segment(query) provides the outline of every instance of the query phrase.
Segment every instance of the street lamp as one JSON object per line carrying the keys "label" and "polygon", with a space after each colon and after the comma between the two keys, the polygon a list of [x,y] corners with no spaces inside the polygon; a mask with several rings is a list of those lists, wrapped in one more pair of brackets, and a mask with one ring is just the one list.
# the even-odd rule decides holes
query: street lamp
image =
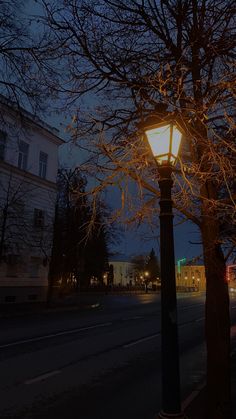
{"label": "street lamp", "polygon": [[145,292],[148,293],[148,282],[149,272],[147,271],[144,272],[145,280]]}
{"label": "street lamp", "polygon": [[162,318],[161,322],[162,328],[162,410],[159,414],[159,418],[165,419],[170,418],[183,418],[185,417],[181,410],[180,387],[179,358],[176,293],[175,272],[174,242],[173,231],[173,219],[171,193],[172,185],[173,187],[172,174],[177,158],[182,136],[181,130],[176,121],[168,120],[159,124],[147,123],[143,128],[151,150],[157,164],[159,176],[160,198],[160,245],[161,267],[161,308]]}

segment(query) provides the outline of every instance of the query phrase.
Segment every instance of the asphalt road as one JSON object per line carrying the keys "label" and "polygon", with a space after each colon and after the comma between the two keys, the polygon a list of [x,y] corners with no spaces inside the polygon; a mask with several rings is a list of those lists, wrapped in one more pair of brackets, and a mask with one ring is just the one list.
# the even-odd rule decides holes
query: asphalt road
{"label": "asphalt road", "polygon": [[[65,312],[27,316],[0,320],[1,333],[0,342],[0,419],[10,418],[71,419],[121,419],[152,419],[161,408],[160,361],[160,299],[158,295],[149,294],[133,296],[102,296],[101,307],[88,312]],[[182,400],[186,401],[198,384],[204,380],[205,372],[204,321],[204,296],[188,296],[178,298],[178,312]],[[231,299],[231,312],[232,322],[236,324],[236,297]]]}

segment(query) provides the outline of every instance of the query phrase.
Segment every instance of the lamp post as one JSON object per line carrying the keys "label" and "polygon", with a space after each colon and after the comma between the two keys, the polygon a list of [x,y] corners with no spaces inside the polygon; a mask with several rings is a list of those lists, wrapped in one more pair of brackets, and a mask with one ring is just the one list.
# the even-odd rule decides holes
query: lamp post
{"label": "lamp post", "polygon": [[181,410],[180,387],[179,358],[177,317],[177,310],[175,272],[174,243],[173,230],[173,216],[172,209],[171,190],[173,185],[172,174],[177,157],[182,135],[181,130],[175,121],[171,121],[159,124],[149,124],[144,127],[144,132],[158,167],[160,194],[160,246],[161,268],[161,309],[162,317],[161,321],[162,335],[162,409],[158,417],[163,419],[172,418],[183,418],[185,417]]}
{"label": "lamp post", "polygon": [[145,293],[148,293],[148,282],[149,272],[147,271],[144,272],[145,282]]}

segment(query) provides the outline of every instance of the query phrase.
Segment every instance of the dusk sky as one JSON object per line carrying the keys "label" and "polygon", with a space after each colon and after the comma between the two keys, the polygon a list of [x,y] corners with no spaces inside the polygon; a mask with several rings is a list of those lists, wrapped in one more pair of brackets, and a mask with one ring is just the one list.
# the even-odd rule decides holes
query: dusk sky
{"label": "dusk sky", "polygon": [[[110,248],[111,252],[117,252],[127,256],[134,254],[148,254],[153,247],[159,258],[159,226],[157,226],[157,232],[153,231],[146,223],[139,227],[130,229],[121,224],[121,232],[119,243]],[[53,112],[54,104],[52,104],[52,108],[42,118],[48,123],[59,130],[61,136],[67,143],[60,148],[59,155],[60,164],[64,167],[75,167],[79,165],[83,162],[85,155],[71,141],[70,135],[66,129],[67,125],[71,122],[72,115]],[[197,227],[190,222],[187,222],[183,224],[175,226],[174,230],[175,242],[175,256],[176,260],[185,257],[188,259],[194,258],[202,255],[202,246],[198,244],[201,240]],[[41,13],[41,5],[33,0],[27,0],[25,7],[26,12],[30,15],[36,15]],[[112,193],[109,191],[106,196],[110,206],[114,207],[119,204],[119,198],[117,192]],[[88,97],[82,101],[87,100],[89,108],[96,105],[93,97]],[[173,222],[179,224],[176,218]],[[201,263],[201,259],[197,262]]]}

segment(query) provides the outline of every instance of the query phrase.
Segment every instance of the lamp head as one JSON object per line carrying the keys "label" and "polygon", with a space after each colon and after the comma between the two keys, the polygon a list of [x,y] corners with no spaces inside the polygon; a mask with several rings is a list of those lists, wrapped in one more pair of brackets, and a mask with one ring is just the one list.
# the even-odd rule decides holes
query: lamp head
{"label": "lamp head", "polygon": [[167,115],[166,118],[162,118],[160,122],[156,123],[155,118],[149,117],[146,122],[142,125],[142,129],[148,142],[153,155],[158,165],[166,165],[170,166],[175,164],[177,159],[180,145],[183,133],[179,125],[176,120],[172,118]]}

